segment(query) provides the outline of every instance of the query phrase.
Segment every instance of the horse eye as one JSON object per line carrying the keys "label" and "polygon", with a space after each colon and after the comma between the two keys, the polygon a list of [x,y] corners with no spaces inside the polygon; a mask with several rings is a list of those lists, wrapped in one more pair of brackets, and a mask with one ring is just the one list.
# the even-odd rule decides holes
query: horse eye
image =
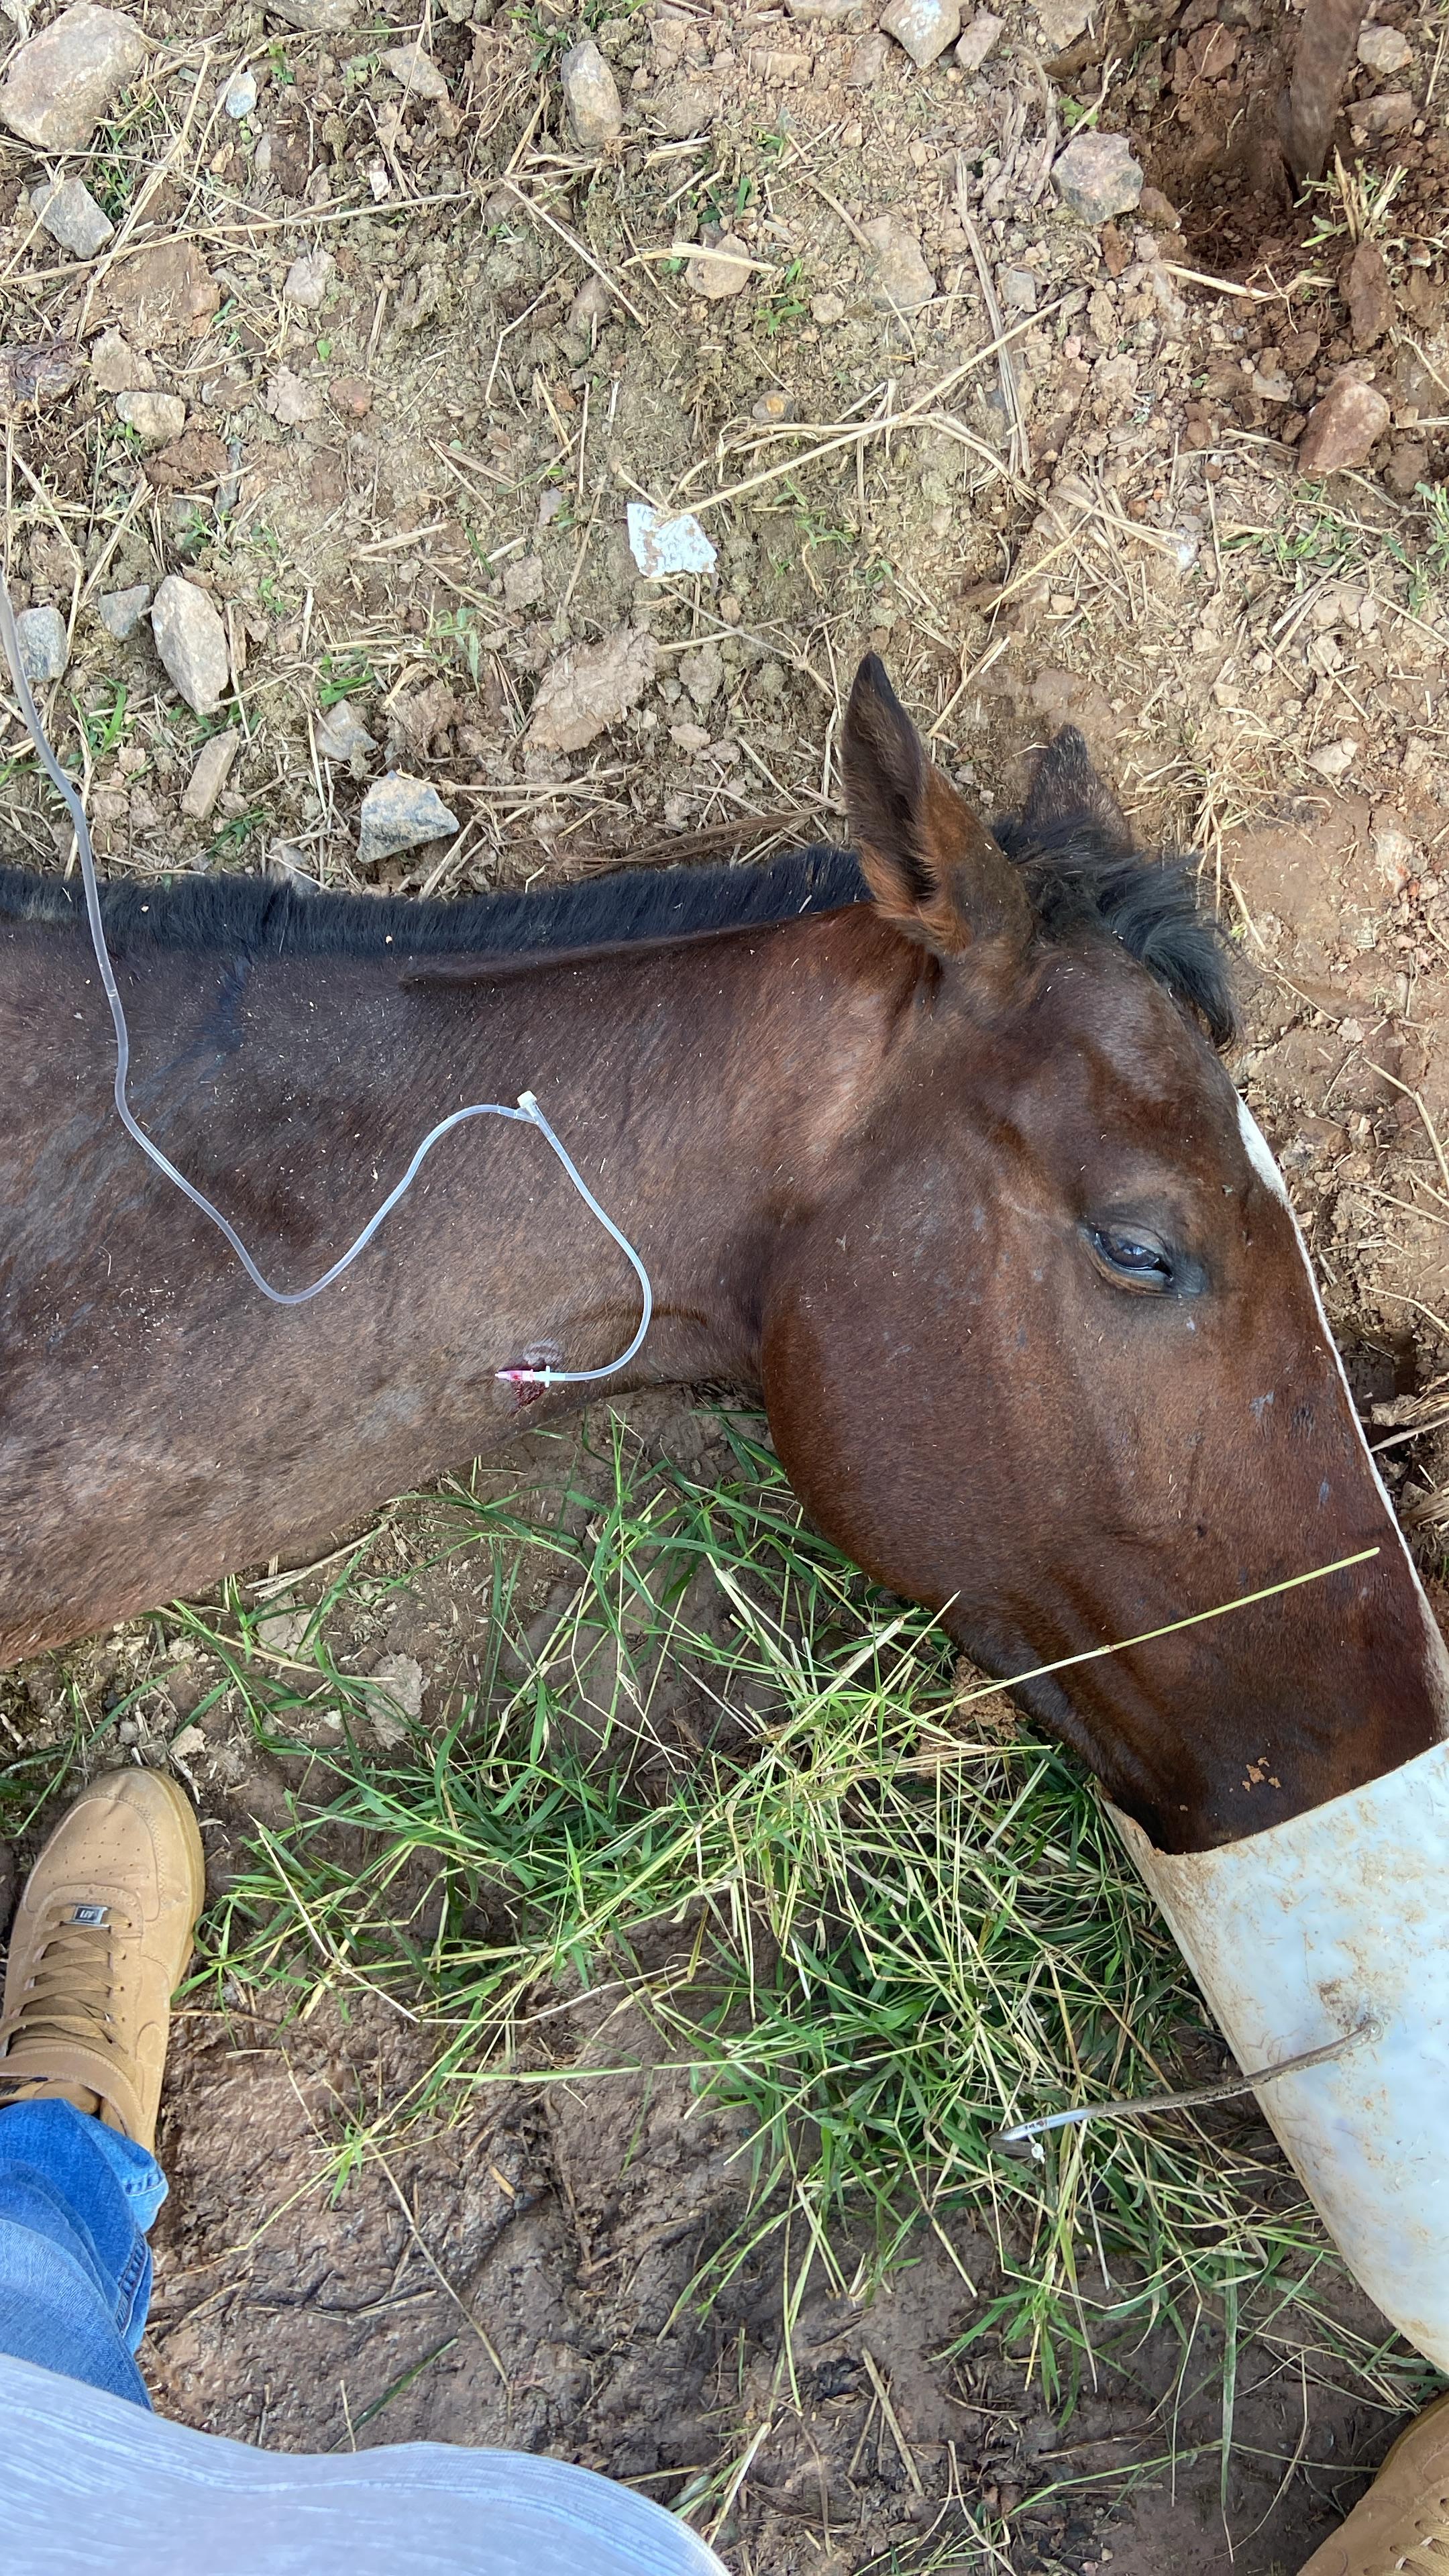
{"label": "horse eye", "polygon": [[1172,1264],[1163,1246],[1155,1237],[1118,1228],[1087,1228],[1087,1238],[1100,1267],[1109,1275],[1135,1287],[1161,1289],[1171,1284],[1173,1276]]}

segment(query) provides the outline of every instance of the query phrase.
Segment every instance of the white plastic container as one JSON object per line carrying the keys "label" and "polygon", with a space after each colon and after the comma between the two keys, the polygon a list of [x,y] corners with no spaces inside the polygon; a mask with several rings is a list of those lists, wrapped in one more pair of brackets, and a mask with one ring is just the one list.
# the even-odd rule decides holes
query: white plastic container
{"label": "white plastic container", "polygon": [[1391,1773],[1309,1812],[1224,1848],[1186,1855],[1162,1854],[1130,1819],[1110,1809],[1122,1839],[1166,1919],[1242,2069],[1256,2073],[1360,2030],[1366,2034],[1334,2061],[1263,2085],[1256,2098],[1351,2270],[1394,2325],[1438,2367],[1449,2372],[1449,1744],[1439,1743]]}

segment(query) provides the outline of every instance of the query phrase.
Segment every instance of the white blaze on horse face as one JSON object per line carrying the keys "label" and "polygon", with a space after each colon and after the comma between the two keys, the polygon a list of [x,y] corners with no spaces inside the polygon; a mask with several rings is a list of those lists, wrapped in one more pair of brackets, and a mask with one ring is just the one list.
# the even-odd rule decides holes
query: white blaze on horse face
{"label": "white blaze on horse face", "polygon": [[[1338,1349],[1329,1326],[1314,1271],[1280,1169],[1251,1112],[1239,1096],[1237,1104],[1239,1126],[1244,1147],[1254,1171],[1287,1211],[1326,1349],[1332,1356],[1362,1455],[1380,1499],[1393,1544],[1397,1546],[1419,1604],[1425,1632],[1428,1684],[1439,1715],[1441,1735],[1449,1735],[1449,1654],[1398,1523],[1390,1498],[1366,1439]],[[1326,1504],[1330,1490],[1325,1486],[1321,1498]]]}

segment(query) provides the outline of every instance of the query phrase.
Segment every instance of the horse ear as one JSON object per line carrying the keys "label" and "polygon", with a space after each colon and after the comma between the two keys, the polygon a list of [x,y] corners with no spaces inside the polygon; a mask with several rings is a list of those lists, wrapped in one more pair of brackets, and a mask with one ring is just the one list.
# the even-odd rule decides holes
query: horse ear
{"label": "horse ear", "polygon": [[1083,735],[1074,725],[1062,726],[1038,758],[1028,797],[1020,818],[1026,833],[1037,838],[1052,838],[1064,829],[1080,828],[1084,822],[1094,824],[1114,850],[1128,856],[1133,846],[1131,833],[1117,803],[1096,772]]}
{"label": "horse ear", "polygon": [[851,836],[877,907],[886,918],[941,956],[958,955],[980,941],[1007,937],[1024,947],[1031,928],[1030,904],[1019,874],[992,835],[929,759],[915,729],[893,692],[881,661],[872,653],[861,662],[852,690],[842,735],[842,763]]}

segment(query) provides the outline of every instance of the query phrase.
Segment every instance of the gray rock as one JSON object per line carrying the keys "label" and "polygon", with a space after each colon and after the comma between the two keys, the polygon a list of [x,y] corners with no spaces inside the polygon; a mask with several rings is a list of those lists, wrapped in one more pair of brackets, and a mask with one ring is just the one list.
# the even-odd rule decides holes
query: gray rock
{"label": "gray rock", "polygon": [[152,597],[150,584],[140,583],[119,591],[101,596],[97,605],[101,624],[112,637],[121,642],[129,641],[135,634]]}
{"label": "gray rock", "polygon": [[0,90],[0,123],[41,150],[54,151],[83,148],[117,90],[140,71],[151,50],[139,27],[127,16],[80,0],[15,52]]}
{"label": "gray rock", "polygon": [[415,42],[386,50],[381,57],[384,67],[411,95],[432,103],[447,101],[449,94],[445,77],[421,46]]}
{"label": "gray rock", "polygon": [[1094,228],[1136,207],[1142,192],[1143,172],[1122,136],[1091,131],[1077,134],[1058,158],[1051,176],[1064,205]]}
{"label": "gray rock", "polygon": [[229,118],[239,122],[249,117],[256,107],[258,98],[258,85],[252,70],[244,69],[236,74],[229,82],[224,91],[222,101],[224,111]]}
{"label": "gray rock", "polygon": [[711,301],[728,299],[740,294],[749,283],[751,255],[747,244],[732,234],[707,225],[700,248],[686,263],[685,282],[693,292]]}
{"label": "gray rock", "polygon": [[1092,14],[1092,0],[1034,0],[1035,14],[1045,36],[1050,50],[1054,53],[1065,52],[1085,32]]}
{"label": "gray rock", "polygon": [[571,752],[585,747],[638,703],[655,676],[655,646],[648,632],[621,628],[596,645],[568,650],[545,673],[535,697],[528,732],[529,746],[535,750]]}
{"label": "gray rock", "polygon": [[[394,1653],[380,1658],[369,1676],[364,1677],[364,1687],[370,1692],[378,1692],[403,1718],[416,1722],[421,1719],[424,1687],[424,1673],[418,1658]],[[381,1721],[375,1720],[378,1732],[385,1742],[389,1740]],[[399,1727],[394,1733],[400,1737],[402,1731]]]}
{"label": "gray rock", "polygon": [[890,0],[879,21],[881,28],[899,43],[919,68],[929,67],[961,34],[960,0]]}
{"label": "gray rock", "polygon": [[315,311],[323,304],[336,264],[334,256],[325,250],[319,249],[301,256],[292,264],[283,286],[283,298],[286,303],[304,310]]}
{"label": "gray rock", "polygon": [[883,216],[863,225],[863,235],[873,257],[867,286],[871,301],[879,310],[900,314],[912,314],[930,301],[935,292],[935,279],[922,254],[915,232],[898,216]]}
{"label": "gray rock", "polygon": [[565,52],[560,63],[560,79],[570,136],[578,152],[595,157],[605,152],[622,131],[623,109],[614,76],[593,38],[587,38]]}
{"label": "gray rock", "polygon": [[1401,32],[1393,27],[1372,25],[1363,29],[1358,37],[1357,54],[1359,62],[1378,76],[1387,76],[1403,70],[1412,59],[1412,48]]}
{"label": "gray rock", "polygon": [[318,713],[314,727],[317,749],[322,757],[334,762],[350,762],[354,757],[371,754],[378,746],[348,698],[343,699]]}
{"label": "gray rock", "polygon": [[1351,378],[1341,378],[1313,408],[1295,453],[1298,472],[1307,478],[1365,465],[1373,446],[1390,425],[1390,405],[1376,389]]}
{"label": "gray rock", "polygon": [[1405,90],[1378,94],[1374,98],[1351,101],[1348,111],[1351,126],[1369,136],[1381,137],[1401,132],[1413,123],[1418,113],[1417,104],[1412,94]]}
{"label": "gray rock", "polygon": [[192,820],[205,821],[212,815],[242,743],[240,730],[233,729],[211,737],[202,747],[180,800],[182,813]]}
{"label": "gray rock", "polygon": [[360,865],[372,865],[398,853],[458,832],[458,818],[445,806],[432,784],[396,771],[370,786],[362,804],[357,858]]}
{"label": "gray rock", "polygon": [[225,631],[220,617],[208,594],[182,576],[171,574],[162,581],[151,610],[151,623],[158,654],[174,686],[198,715],[212,714],[230,686],[230,666]]}
{"label": "gray rock", "polygon": [[979,69],[994,49],[1005,30],[1005,20],[983,9],[977,13],[963,33],[955,49],[954,60],[957,67],[969,75]]}
{"label": "gray rock", "polygon": [[1000,297],[1003,306],[1020,313],[1031,314],[1037,312],[1039,299],[1039,283],[1034,271],[1023,267],[1012,267],[1002,271],[999,279]]}
{"label": "gray rock", "polygon": [[63,248],[79,259],[92,257],[114,234],[113,224],[79,178],[75,176],[58,185],[41,184],[31,192],[30,205],[43,229]]}
{"label": "gray rock", "polygon": [[69,659],[69,646],[66,622],[54,605],[40,605],[19,612],[15,621],[19,641],[22,667],[32,687],[52,682],[63,676]]}
{"label": "gray rock", "polygon": [[130,390],[115,396],[116,410],[119,419],[148,444],[165,444],[179,437],[185,425],[185,402],[179,395],[147,390]]}
{"label": "gray rock", "polygon": [[155,368],[146,356],[133,350],[116,329],[110,328],[102,334],[90,352],[95,390],[114,394],[153,387],[156,381]]}
{"label": "gray rock", "polygon": [[1352,766],[1360,748],[1357,738],[1345,736],[1309,752],[1306,756],[1308,766],[1331,784],[1344,776]]}

